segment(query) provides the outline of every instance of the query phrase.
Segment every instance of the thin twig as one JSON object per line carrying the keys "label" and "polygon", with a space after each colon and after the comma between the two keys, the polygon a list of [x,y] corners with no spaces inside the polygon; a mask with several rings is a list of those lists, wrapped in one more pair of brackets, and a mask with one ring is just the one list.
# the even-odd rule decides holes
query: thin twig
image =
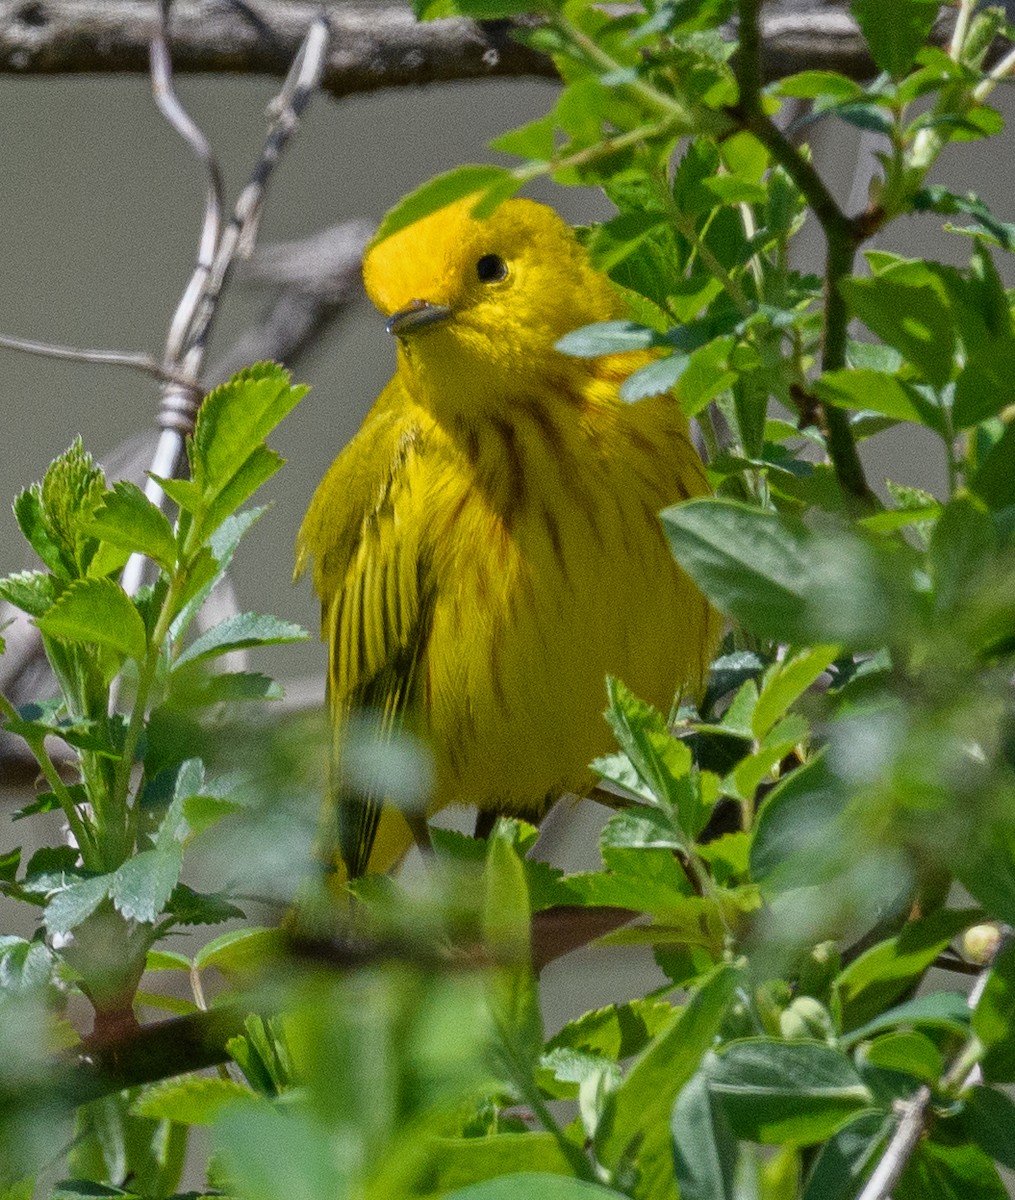
{"label": "thin twig", "polygon": [[924,1083],[908,1101],[897,1102],[896,1110],[899,1114],[898,1126],[876,1167],[857,1200],[889,1200],[892,1190],[901,1176],[923,1132],[925,1116],[932,1096],[930,1087]]}
{"label": "thin twig", "polygon": [[0,347],[46,357],[96,364],[115,365],[139,370],[163,382],[169,381],[173,378],[155,357],[145,352],[129,352],[76,347],[47,343],[0,334]]}

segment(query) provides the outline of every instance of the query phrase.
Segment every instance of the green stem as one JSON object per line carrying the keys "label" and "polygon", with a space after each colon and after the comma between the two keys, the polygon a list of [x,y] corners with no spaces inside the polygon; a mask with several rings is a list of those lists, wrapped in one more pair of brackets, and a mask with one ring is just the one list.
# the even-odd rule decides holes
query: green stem
{"label": "green stem", "polygon": [[[101,865],[97,859],[91,833],[79,814],[75,803],[55,764],[45,750],[44,741],[25,738],[26,742],[63,811],[86,868],[100,871]],[[7,697],[0,694],[0,713],[7,719],[20,719],[17,710]]]}
{"label": "green stem", "polygon": [[669,217],[680,233],[690,244],[707,269],[722,285],[742,316],[749,317],[753,311],[750,303],[738,281],[734,279],[699,235],[691,218],[680,210],[668,189],[660,189]]}

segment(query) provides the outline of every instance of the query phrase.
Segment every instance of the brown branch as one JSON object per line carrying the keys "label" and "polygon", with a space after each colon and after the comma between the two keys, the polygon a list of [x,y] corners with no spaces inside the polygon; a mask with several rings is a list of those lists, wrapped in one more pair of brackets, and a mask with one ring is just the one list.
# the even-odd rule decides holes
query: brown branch
{"label": "brown branch", "polygon": [[[525,48],[510,38],[508,21],[477,23],[458,19],[419,25],[406,5],[326,4],[334,37],[321,87],[336,96],[391,86],[493,76],[556,75],[550,60]],[[148,71],[148,48],[157,28],[156,4],[145,0],[0,0],[0,73],[44,74]],[[320,5],[302,0],[257,0],[255,22],[239,8],[214,0],[177,0],[173,7],[169,44],[176,72],[285,75]]]}
{"label": "brown branch", "polygon": [[[380,88],[493,77],[557,77],[552,61],[512,39],[513,22],[503,21],[475,22],[457,19],[417,24],[405,3],[349,3],[327,4],[334,39],[321,87],[336,97]],[[145,73],[148,69],[148,46],[156,27],[155,0],[0,0],[0,74]],[[308,0],[254,0],[243,7],[216,0],[175,0],[170,44],[175,70],[184,73],[223,73],[284,76],[318,6]],[[846,3],[800,4],[798,0],[774,0],[766,5],[762,20],[762,69],[766,80],[807,68],[834,69],[854,78],[869,78],[876,72]],[[945,44],[953,17],[941,20],[933,40]]]}

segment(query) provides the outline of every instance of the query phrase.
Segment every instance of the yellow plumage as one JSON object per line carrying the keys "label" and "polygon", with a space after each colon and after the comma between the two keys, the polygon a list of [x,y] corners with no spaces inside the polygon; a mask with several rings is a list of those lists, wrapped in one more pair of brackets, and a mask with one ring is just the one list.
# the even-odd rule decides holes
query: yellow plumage
{"label": "yellow plumage", "polygon": [[[678,688],[698,689],[719,631],[716,615],[672,560],[656,514],[668,504],[708,489],[676,400],[664,395],[628,405],[618,398],[619,383],[649,358],[643,351],[588,360],[569,357],[553,348],[562,335],[582,325],[624,316],[623,302],[606,278],[594,270],[572,232],[551,209],[528,200],[506,201],[486,221],[471,218],[472,199],[456,203],[373,246],[363,266],[367,290],[398,338],[397,372],[317,489],[297,539],[297,573],[313,558],[315,587],[322,603],[322,636],[329,644],[329,699],[336,724],[353,707],[368,706],[420,733],[432,749],[435,775],[430,813],[452,802],[510,814],[541,815],[559,794],[589,788],[588,763],[612,744],[603,716],[607,672],[665,711]],[[378,831],[376,803],[360,800],[345,814],[341,845],[351,874],[389,868],[412,842],[404,817],[386,810]]]}

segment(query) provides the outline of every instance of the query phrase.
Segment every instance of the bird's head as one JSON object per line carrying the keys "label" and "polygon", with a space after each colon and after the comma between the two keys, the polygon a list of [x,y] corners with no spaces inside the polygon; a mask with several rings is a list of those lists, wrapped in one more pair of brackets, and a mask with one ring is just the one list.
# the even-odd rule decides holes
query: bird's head
{"label": "bird's head", "polygon": [[372,246],[364,262],[364,278],[370,298],[387,318],[387,329],[399,339],[400,361],[410,388],[414,381],[422,399],[442,397],[457,408],[473,407],[477,400],[525,387],[527,379],[545,379],[577,365],[554,348],[559,338],[576,327],[620,316],[624,305],[608,280],[593,268],[571,229],[552,209],[527,199],[507,199],[485,220],[470,215],[478,199],[473,195],[440,210]]}

